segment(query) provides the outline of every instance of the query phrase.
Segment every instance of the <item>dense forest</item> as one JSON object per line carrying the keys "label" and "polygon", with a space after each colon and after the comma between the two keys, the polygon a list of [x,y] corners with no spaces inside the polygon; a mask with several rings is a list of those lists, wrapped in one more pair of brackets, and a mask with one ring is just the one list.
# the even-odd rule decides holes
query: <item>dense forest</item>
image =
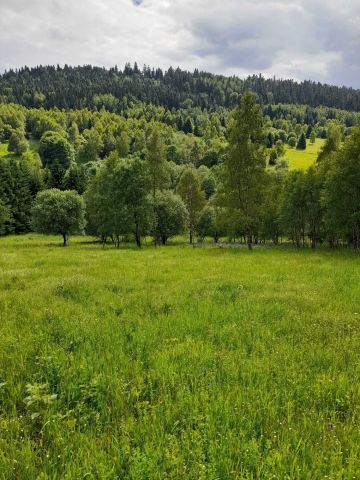
{"label": "dense forest", "polygon": [[[166,243],[169,238],[188,232],[190,243],[206,239],[240,241],[249,244],[291,242],[298,247],[326,243],[333,247],[345,244],[360,249],[360,113],[333,108],[336,104],[356,110],[359,92],[306,83],[284,82],[254,77],[245,81],[206,74],[144,69],[141,73],[136,66],[126,66],[124,72],[87,67],[63,69],[48,67],[5,73],[0,80],[0,141],[10,153],[0,158],[0,233],[5,234],[34,231],[62,234],[65,245],[70,234],[84,232],[116,245],[133,238],[140,247],[143,236],[152,236],[155,243]],[[324,141],[315,165],[307,170],[289,170],[285,152],[289,149],[304,150],[320,138]],[[297,100],[305,101],[308,105],[296,105]],[[294,103],[274,103],[280,100]]]}
{"label": "dense forest", "polygon": [[[145,65],[141,71],[135,62],[134,66],[127,64],[122,71],[116,67],[108,69],[90,66],[77,67],[41,66],[34,68],[25,67],[15,71],[9,71],[0,76],[0,98],[4,101],[18,103],[28,107],[61,108],[72,109],[97,107],[105,102],[105,106],[119,113],[127,108],[127,101],[138,101],[164,107],[169,110],[192,106],[213,111],[221,107],[231,108],[237,105],[239,98],[247,89],[257,94],[258,100],[263,104],[302,104],[313,108],[323,106],[360,112],[360,91],[350,88],[333,86],[307,81],[299,83],[292,80],[270,79],[255,75],[244,79],[216,75],[196,70],[192,73],[179,69],[170,68],[164,72],[160,69],[152,69]],[[107,99],[99,98],[103,95],[107,95]]]}

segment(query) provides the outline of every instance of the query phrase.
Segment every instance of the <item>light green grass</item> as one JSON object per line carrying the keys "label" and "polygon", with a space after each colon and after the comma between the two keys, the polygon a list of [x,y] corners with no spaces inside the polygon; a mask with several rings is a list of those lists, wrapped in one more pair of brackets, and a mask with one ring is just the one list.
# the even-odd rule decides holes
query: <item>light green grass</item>
{"label": "light green grass", "polygon": [[32,235],[0,239],[0,479],[21,479],[205,479],[360,479],[360,362],[360,258],[350,251],[340,252],[261,248],[192,248],[185,246],[103,249],[98,244],[84,243],[86,239],[72,239],[69,248],[60,247],[61,239]]}
{"label": "light green grass", "polygon": [[[10,159],[18,159],[21,157],[13,153],[8,151],[8,142],[4,142],[6,143],[0,143],[0,160],[1,158]],[[34,139],[30,139],[29,142],[29,146],[30,150],[37,152],[39,148],[39,141]]]}
{"label": "light green grass", "polygon": [[302,151],[295,148],[286,147],[286,151],[285,156],[289,163],[289,167],[291,170],[298,169],[304,170],[315,164],[320,149],[324,143],[324,139],[316,139],[316,143],[312,144],[308,141],[306,150]]}
{"label": "light green grass", "polygon": [[0,143],[0,159],[16,159],[21,158],[12,152],[10,152],[8,150],[8,143]]}

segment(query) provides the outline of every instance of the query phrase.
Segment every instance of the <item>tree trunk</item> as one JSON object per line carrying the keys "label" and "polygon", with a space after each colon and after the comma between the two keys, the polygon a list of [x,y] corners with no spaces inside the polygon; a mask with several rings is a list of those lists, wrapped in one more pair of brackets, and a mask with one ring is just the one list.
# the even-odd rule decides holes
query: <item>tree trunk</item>
{"label": "tree trunk", "polygon": [[359,252],[360,250],[360,228],[356,227],[355,226],[354,232],[354,236],[353,234],[354,240],[354,247],[355,251]]}
{"label": "tree trunk", "polygon": [[68,245],[68,237],[66,233],[64,233],[62,234],[63,240],[63,245],[64,247]]}
{"label": "tree trunk", "polygon": [[194,244],[193,243],[193,234],[192,230],[190,230],[189,235],[190,245]]}
{"label": "tree trunk", "polygon": [[162,245],[166,245],[166,240],[167,240],[166,236],[162,236]]}
{"label": "tree trunk", "polygon": [[141,236],[139,226],[140,225],[136,224],[135,237],[136,245],[139,247],[141,247]]}
{"label": "tree trunk", "polygon": [[252,236],[253,235],[249,234],[247,236],[247,241],[248,249],[251,250],[252,250]]}

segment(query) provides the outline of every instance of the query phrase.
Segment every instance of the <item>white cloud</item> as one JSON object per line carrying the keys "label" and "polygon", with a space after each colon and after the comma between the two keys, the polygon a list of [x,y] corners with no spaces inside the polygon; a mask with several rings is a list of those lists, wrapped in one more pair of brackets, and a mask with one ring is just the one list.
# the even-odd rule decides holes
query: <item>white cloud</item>
{"label": "white cloud", "polygon": [[198,68],[218,73],[244,75],[261,72],[267,75],[290,77],[300,80],[309,78],[330,83],[345,84],[360,87],[360,2],[356,0],[342,0],[341,4],[323,0],[175,0],[33,0],[0,0],[0,69],[39,64],[93,64],[106,66],[121,65],[128,61],[166,68],[171,65],[189,69]]}

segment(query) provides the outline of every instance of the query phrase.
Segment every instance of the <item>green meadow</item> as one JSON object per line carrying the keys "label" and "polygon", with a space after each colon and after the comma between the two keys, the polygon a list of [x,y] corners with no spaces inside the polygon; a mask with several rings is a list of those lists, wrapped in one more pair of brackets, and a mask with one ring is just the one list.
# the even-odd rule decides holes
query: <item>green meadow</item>
{"label": "green meadow", "polygon": [[60,247],[61,238],[34,235],[0,238],[0,476],[1,480],[34,479],[161,479],[360,479],[360,258],[350,250],[339,251],[257,247],[251,252],[245,248],[191,247],[181,244],[155,248],[149,244],[140,250],[127,245],[117,250],[109,246],[103,249],[86,237],[72,238],[68,248]]}
{"label": "green meadow", "polygon": [[307,146],[306,150],[299,150],[286,146],[285,156],[283,157],[288,161],[290,170],[306,170],[311,166],[315,164],[318,154],[321,148],[324,144],[325,140],[317,138],[314,144],[311,144],[310,141],[307,141]]}
{"label": "green meadow", "polygon": [[[18,159],[21,157],[20,156],[8,151],[8,142],[3,142],[5,143],[0,143],[0,160],[1,158],[10,159]],[[39,141],[34,139],[30,139],[29,142],[29,146],[30,150],[37,152],[39,147]]]}
{"label": "green meadow", "polygon": [[8,144],[6,143],[0,143],[0,158],[10,159],[13,158],[19,158],[18,156],[13,153],[8,151]]}

